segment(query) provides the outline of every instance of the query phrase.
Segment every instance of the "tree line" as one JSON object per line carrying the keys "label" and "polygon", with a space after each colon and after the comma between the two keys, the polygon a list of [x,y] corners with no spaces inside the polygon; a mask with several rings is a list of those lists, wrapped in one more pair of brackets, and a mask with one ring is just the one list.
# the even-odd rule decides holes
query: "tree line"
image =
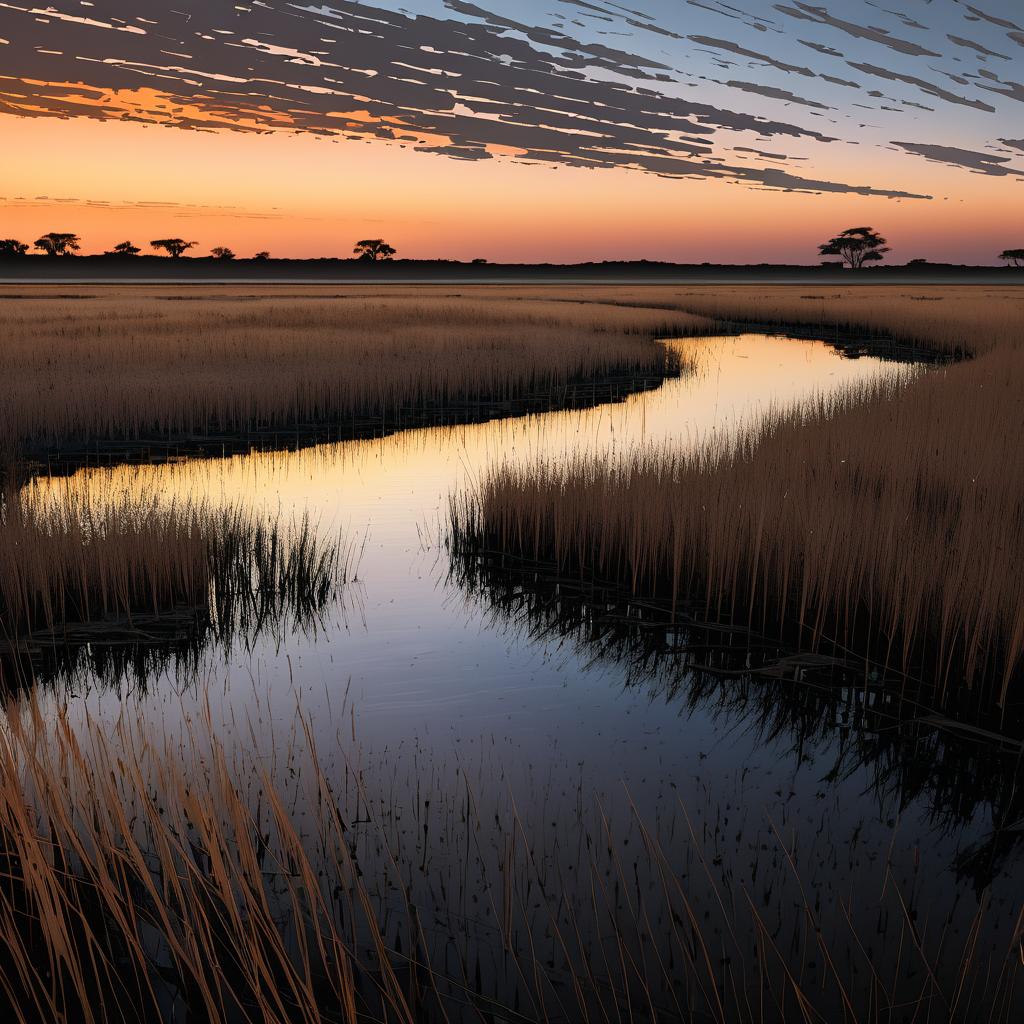
{"label": "tree line", "polygon": [[[49,257],[69,257],[81,252],[81,239],[78,234],[67,232],[51,232],[42,236],[33,243],[33,247]],[[382,239],[362,239],[354,244],[353,253],[362,260],[372,262],[392,260],[397,254],[397,250]],[[151,248],[173,259],[183,258],[184,254],[198,245],[197,241],[189,241],[182,238],[153,239],[149,244]],[[0,239],[0,258],[14,258],[29,255],[29,245],[13,238]],[[104,256],[129,258],[141,255],[142,249],[129,241],[125,241],[104,252]],[[216,246],[209,251],[214,259],[231,260],[236,259],[236,254],[230,247]],[[259,251],[252,257],[257,260],[270,260],[270,251]]]}
{"label": "tree line", "polygon": [[[863,226],[845,230],[819,246],[819,256],[839,259],[841,265],[857,270],[869,263],[881,261],[890,250],[886,239],[871,227]],[[33,242],[33,247],[49,257],[69,257],[81,251],[81,239],[77,234],[64,232],[49,232]],[[363,261],[373,262],[393,260],[398,251],[382,238],[358,240],[353,247],[353,254]],[[169,258],[178,259],[199,243],[180,238],[155,239],[149,243],[152,249],[165,253]],[[29,252],[29,245],[10,238],[0,240],[0,259],[26,256]],[[132,258],[141,255],[142,249],[126,240],[105,252],[103,256]],[[1009,266],[1024,267],[1024,248],[1003,250],[997,257]],[[217,246],[209,251],[213,259],[232,260],[237,257],[233,250],[224,246]],[[259,251],[252,258],[262,261],[270,259],[269,251]],[[830,259],[821,261],[826,265],[835,265]],[[914,259],[913,264],[926,263]],[[479,259],[473,263],[486,263]]]}

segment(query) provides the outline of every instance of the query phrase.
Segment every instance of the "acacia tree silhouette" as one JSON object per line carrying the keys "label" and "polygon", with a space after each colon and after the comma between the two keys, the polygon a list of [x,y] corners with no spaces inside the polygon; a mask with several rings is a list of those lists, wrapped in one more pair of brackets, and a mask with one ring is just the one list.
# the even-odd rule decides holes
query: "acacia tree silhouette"
{"label": "acacia tree silhouette", "polygon": [[234,251],[227,247],[220,246],[212,248],[211,253],[216,259],[225,260],[232,260],[236,257]]}
{"label": "acacia tree silhouette", "polygon": [[259,261],[265,261],[270,259],[270,251],[260,251],[255,254],[253,258]]}
{"label": "acacia tree silhouette", "polygon": [[1024,267],[1024,248],[1019,249],[1009,249],[1005,250],[999,255],[999,259],[1003,260],[1009,265],[1016,267]]}
{"label": "acacia tree silhouette", "polygon": [[80,250],[80,239],[77,234],[71,233],[50,232],[35,241],[34,246],[42,251],[48,256],[69,256]]}
{"label": "acacia tree silhouette", "polygon": [[27,254],[29,246],[15,239],[0,239],[0,258],[8,258],[24,256]]}
{"label": "acacia tree silhouette", "polygon": [[112,250],[105,252],[106,256],[131,257],[138,256],[141,252],[140,248],[135,246],[129,240],[116,245]]}
{"label": "acacia tree silhouette", "polygon": [[867,262],[881,261],[889,250],[886,239],[869,227],[856,227],[845,231],[818,247],[821,256],[838,256],[853,269],[859,269]]}
{"label": "acacia tree silhouette", "polygon": [[164,249],[173,258],[180,258],[186,250],[193,248],[198,244],[194,241],[186,241],[180,238],[152,240],[150,244],[153,249]]}
{"label": "acacia tree silhouette", "polygon": [[361,260],[372,261],[390,260],[396,255],[397,250],[383,240],[384,239],[366,239],[358,241],[355,245],[353,251]]}

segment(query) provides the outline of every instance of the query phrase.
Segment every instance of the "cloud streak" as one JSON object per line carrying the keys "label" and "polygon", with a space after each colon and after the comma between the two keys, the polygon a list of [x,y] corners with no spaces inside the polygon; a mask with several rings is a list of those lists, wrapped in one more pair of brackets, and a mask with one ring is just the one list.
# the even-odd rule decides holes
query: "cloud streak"
{"label": "cloud streak", "polygon": [[[998,97],[1024,99],[1023,87],[986,70],[966,71],[962,61],[1003,57],[980,24],[1004,40],[1019,27],[980,9],[968,8],[975,31],[963,36],[944,23],[922,43],[911,36],[926,26],[897,15],[905,34],[846,15],[859,4],[844,4],[844,18],[802,0],[749,10],[751,0],[688,0],[688,8],[707,23],[756,34],[764,43],[734,42],[732,34],[680,33],[676,5],[658,3],[656,14],[603,0],[559,0],[561,14],[530,17],[525,3],[512,14],[463,0],[435,0],[423,11],[393,10],[382,0],[267,0],[255,5],[216,0],[154,0],[141,9],[136,0],[97,0],[88,7],[66,0],[40,7],[23,2],[0,2],[0,39],[7,41],[0,71],[0,112],[25,117],[81,117],[142,122],[200,131],[299,132],[385,142],[456,160],[508,159],[555,166],[628,169],[669,177],[724,180],[749,187],[901,198],[928,198],[908,184],[866,185],[835,174],[807,174],[766,154],[763,144],[784,140],[801,148],[800,163],[813,151],[828,157],[841,142],[856,142],[861,108],[901,116],[932,109],[908,99],[865,90],[857,104],[824,93],[862,91],[862,84],[834,74],[840,68],[908,87],[943,103],[995,114]],[[938,73],[986,93],[986,98],[952,91],[907,68],[897,70],[878,58],[882,52],[925,63],[941,56],[934,40],[945,40],[963,73],[937,68]],[[725,80],[692,70],[699,56],[714,68],[742,63],[756,74],[732,74]],[[789,38],[787,21],[812,26],[822,40]],[[900,144],[905,153],[932,158],[918,147]],[[973,170],[995,166],[946,161]]]}

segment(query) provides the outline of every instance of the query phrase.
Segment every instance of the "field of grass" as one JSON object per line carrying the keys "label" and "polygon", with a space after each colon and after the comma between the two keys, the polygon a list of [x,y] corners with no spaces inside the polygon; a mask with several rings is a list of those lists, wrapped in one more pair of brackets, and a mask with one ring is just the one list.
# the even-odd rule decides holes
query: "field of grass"
{"label": "field of grass", "polygon": [[706,450],[694,456],[664,449],[635,453],[615,464],[538,465],[532,471],[496,471],[456,514],[458,530],[480,546],[554,561],[568,571],[617,579],[637,592],[703,602],[708,616],[794,635],[805,649],[833,645],[925,685],[929,700],[948,708],[969,688],[1004,712],[1018,702],[1024,647],[1024,474],[1018,441],[1024,428],[1024,292],[968,289],[861,290],[813,295],[794,289],[734,289],[725,293],[696,290],[681,294],[659,289],[614,293],[606,301],[659,304],[729,321],[809,327],[827,339],[834,332],[884,333],[910,344],[967,358],[919,378],[907,389],[882,386],[768,418],[751,428],[736,448]]}
{"label": "field of grass", "polygon": [[[356,763],[354,712],[336,727],[337,750],[318,751],[301,705],[289,722],[278,700],[229,723],[245,740],[231,744],[208,687],[182,707],[176,734],[125,704],[115,726],[38,689],[7,703],[0,738],[0,1005],[14,1021],[173,1018],[252,1021],[591,1020],[1016,1020],[1022,949],[1020,903],[953,902],[922,921],[912,899],[919,880],[851,849],[832,892],[805,890],[795,831],[768,845],[717,823],[722,807],[708,806],[703,835],[683,807],[652,827],[632,808],[616,823],[582,791],[576,819],[522,821],[513,794],[484,799],[481,785],[504,777],[493,763],[473,777],[413,759],[412,805],[395,800],[397,750],[368,766]],[[656,288],[339,290],[313,289],[107,290],[0,295],[0,436],[6,454],[53,452],[104,441],[237,433],[376,417],[397,425],[411,411],[548,394],[575,381],[665,372],[657,336],[716,333],[715,321],[800,327],[827,340],[877,336],[958,361],[770,414],[730,441],[688,453],[664,447],[633,448],[612,459],[498,470],[452,506],[461,552],[542,563],[713,619],[863,662],[864,693],[879,680],[953,713],[965,694],[1009,717],[1019,707],[1024,628],[1024,469],[1024,291],[965,289]],[[80,497],[28,487],[4,492],[0,509],[0,669],[22,681],[21,654],[34,645],[101,641],[104,629],[151,632],[177,612],[247,629],[283,614],[310,617],[349,574],[349,549],[317,541],[307,522],[288,527],[187,503]],[[761,891],[748,891],[715,862],[718,842],[754,859]],[[260,742],[257,729],[280,725],[285,742]]]}
{"label": "field of grass", "polygon": [[461,297],[428,289],[375,296],[356,291],[214,288],[195,291],[103,288],[67,294],[55,289],[27,293],[0,288],[0,451],[44,458],[78,447],[131,442],[194,441],[334,427],[339,435],[348,424],[356,434],[419,424],[426,414],[442,422],[447,412],[465,419],[502,413],[502,404],[539,400],[538,408],[558,407],[560,390],[613,378],[664,375],[665,355],[652,338],[699,325],[701,319],[683,314],[525,299],[510,305],[499,298]]}

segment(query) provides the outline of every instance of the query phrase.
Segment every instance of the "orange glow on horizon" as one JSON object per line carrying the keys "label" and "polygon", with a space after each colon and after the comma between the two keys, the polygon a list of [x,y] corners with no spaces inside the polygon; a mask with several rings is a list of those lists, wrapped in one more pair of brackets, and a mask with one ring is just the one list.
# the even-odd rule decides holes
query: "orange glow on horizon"
{"label": "orange glow on horizon", "polygon": [[[243,256],[265,249],[280,257],[349,256],[355,238],[384,236],[407,257],[534,262],[648,259],[688,262],[817,263],[817,243],[851,224],[871,223],[889,237],[895,263],[914,258],[995,264],[997,254],[1024,234],[1020,179],[982,176],[892,152],[890,169],[879,165],[877,154],[838,143],[828,152],[834,163],[821,171],[839,180],[882,186],[911,166],[928,201],[770,190],[705,178],[667,178],[628,169],[586,169],[524,162],[515,147],[488,146],[492,159],[465,161],[415,150],[420,145],[444,145],[447,139],[419,134],[412,140],[219,130],[178,130],[134,121],[127,113],[124,120],[0,116],[5,159],[0,169],[5,224],[2,234],[30,242],[49,230],[73,230],[83,237],[83,252],[101,252],[128,238],[145,249],[150,238],[180,235],[198,240],[197,253],[225,244]],[[374,119],[357,109],[338,116],[363,124],[388,122],[401,132],[399,119]],[[132,89],[132,102],[158,105],[159,92]]]}

